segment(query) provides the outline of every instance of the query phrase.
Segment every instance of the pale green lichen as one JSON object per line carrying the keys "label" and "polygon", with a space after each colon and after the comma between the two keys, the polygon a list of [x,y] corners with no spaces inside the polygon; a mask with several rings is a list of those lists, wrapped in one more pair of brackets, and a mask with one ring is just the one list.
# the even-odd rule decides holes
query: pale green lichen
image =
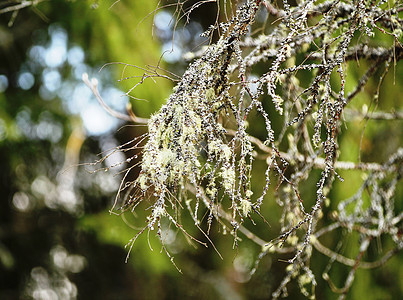
{"label": "pale green lichen", "polygon": [[311,284],[312,283],[312,279],[309,275],[305,273],[306,274],[303,274],[298,277],[298,281],[300,285],[304,286],[305,285]]}
{"label": "pale green lichen", "polygon": [[246,197],[249,198],[253,195],[253,192],[251,190],[247,190],[245,193]]}
{"label": "pale green lichen", "polygon": [[244,217],[247,217],[250,213],[252,210],[252,203],[248,200],[242,199],[240,204],[240,208]]}
{"label": "pale green lichen", "polygon": [[[247,32],[247,24],[251,24],[258,5],[256,3],[243,5],[236,17],[223,27],[222,36],[216,44],[209,46],[201,58],[191,64],[167,101],[158,112],[150,117],[148,124],[148,139],[143,148],[140,174],[131,187],[132,196],[129,204],[135,206],[146,197],[150,199],[151,207],[147,228],[153,229],[157,226],[160,235],[160,219],[166,217],[180,229],[178,217],[185,203],[197,226],[201,221],[199,207],[201,202],[207,204],[208,212],[207,222],[210,229],[213,218],[218,218],[218,207],[222,201],[232,202],[234,219],[231,223],[233,234],[238,229],[242,220],[236,212],[239,207],[244,217],[248,216],[252,210],[250,183],[253,149],[247,135],[246,107],[236,107],[233,98],[228,74],[232,67],[233,60],[239,58],[239,50],[234,46],[239,37]],[[238,130],[235,135],[224,128],[221,120],[230,120]],[[193,193],[196,199],[189,199]]]}
{"label": "pale green lichen", "polygon": [[213,187],[209,187],[207,188],[206,189],[206,193],[210,198],[214,198],[217,194],[218,191],[217,188]]}
{"label": "pale green lichen", "polygon": [[233,156],[233,152],[231,148],[227,145],[224,144],[222,145],[220,150],[221,150],[226,161],[230,161],[231,157]]}
{"label": "pale green lichen", "polygon": [[222,167],[221,170],[222,184],[225,189],[225,190],[230,191],[235,187],[235,172],[232,168]]}
{"label": "pale green lichen", "polygon": [[162,149],[162,150],[158,152],[157,156],[156,163],[160,168],[163,168],[167,167],[170,163],[174,162],[174,161],[176,157],[174,153],[169,149],[165,148]]}
{"label": "pale green lichen", "polygon": [[167,215],[166,214],[166,212],[164,208],[159,206],[158,206],[154,208],[153,212],[153,216],[157,218],[163,216]]}
{"label": "pale green lichen", "polygon": [[292,246],[298,245],[297,244],[299,240],[297,236],[293,235],[294,236],[289,236],[287,240],[288,243]]}
{"label": "pale green lichen", "polygon": [[149,186],[146,183],[146,176],[144,174],[140,174],[137,180],[137,181],[139,184],[142,191],[143,191],[147,190]]}

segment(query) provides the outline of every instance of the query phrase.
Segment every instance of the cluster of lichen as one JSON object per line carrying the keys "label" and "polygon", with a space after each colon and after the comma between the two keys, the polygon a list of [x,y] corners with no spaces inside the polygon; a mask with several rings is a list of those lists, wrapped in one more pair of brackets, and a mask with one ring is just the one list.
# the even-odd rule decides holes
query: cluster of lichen
{"label": "cluster of lichen", "polygon": [[[190,65],[165,105],[149,119],[148,141],[144,147],[140,174],[135,183],[144,195],[151,193],[155,199],[151,214],[148,220],[148,227],[152,229],[162,214],[171,218],[167,211],[167,198],[172,196],[176,197],[186,190],[188,184],[196,189],[195,222],[198,223],[197,211],[198,203],[203,197],[209,199],[210,209],[209,223],[211,224],[213,213],[213,204],[219,197],[226,196],[232,202],[234,221],[236,216],[248,216],[252,208],[249,198],[252,193],[248,187],[252,158],[252,147],[247,137],[240,113],[233,105],[229,91],[230,88],[228,70],[235,53],[234,43],[245,31],[246,25],[251,23],[257,8],[257,3],[243,5],[232,20],[222,26],[223,35],[215,45],[211,45],[201,57]],[[233,120],[238,131],[235,137],[230,138],[219,120],[224,115]]]}
{"label": "cluster of lichen", "polygon": [[[201,144],[205,137],[217,130],[214,125],[217,123],[213,115],[219,112],[212,109],[216,100],[214,96],[214,92],[210,92],[212,88],[197,86],[197,78],[194,78],[194,83],[193,87],[186,86],[182,83],[177,86],[175,91],[168,100],[167,104],[162,107],[159,112],[153,115],[150,119],[149,124],[149,139],[143,151],[142,170],[141,174],[138,179],[141,189],[145,192],[151,185],[159,195],[163,195],[168,187],[172,187],[183,186],[186,179],[195,184],[200,178],[200,168],[199,153],[201,150]],[[207,75],[209,69],[206,64],[205,67],[199,65],[197,72],[195,69],[195,76],[199,75],[200,79]],[[208,124],[213,120],[213,124]]]}
{"label": "cluster of lichen", "polygon": [[[209,183],[205,193],[212,198],[217,197],[218,191],[215,181],[219,180],[227,193],[234,189],[236,176],[235,167],[232,160],[234,156],[234,147],[230,145],[226,137],[226,131],[219,122],[220,114],[226,110],[230,109],[229,98],[224,86],[226,77],[219,85],[217,81],[225,52],[225,48],[215,45],[208,50],[209,54],[194,63],[183,76],[183,80],[175,88],[167,103],[155,114],[149,119],[149,138],[147,143],[144,147],[141,172],[137,180],[138,185],[144,194],[152,187],[155,196],[160,199],[154,205],[152,212],[165,210],[165,199],[167,194],[176,193],[184,189],[187,183],[198,187],[205,179]],[[153,226],[153,220],[149,226]]]}

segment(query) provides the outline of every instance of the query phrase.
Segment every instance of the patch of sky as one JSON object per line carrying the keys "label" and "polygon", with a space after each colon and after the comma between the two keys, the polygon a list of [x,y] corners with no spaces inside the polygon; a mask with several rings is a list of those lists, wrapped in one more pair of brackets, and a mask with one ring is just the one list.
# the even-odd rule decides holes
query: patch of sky
{"label": "patch of sky", "polygon": [[19,112],[18,112],[15,119],[18,127],[22,133],[23,134],[27,137],[32,138],[34,138],[32,130],[33,126],[31,118],[31,111],[29,108],[25,107]]}
{"label": "patch of sky", "polygon": [[[37,80],[39,87],[39,95],[43,100],[51,101],[57,97],[61,99],[67,112],[81,116],[87,135],[99,136],[116,130],[121,123],[121,121],[111,116],[102,109],[90,90],[81,81],[82,73],[88,73],[91,77],[97,77],[99,92],[109,106],[118,111],[124,112],[129,98],[122,92],[114,87],[114,82],[111,82],[109,73],[106,69],[99,73],[99,68],[91,67],[85,63],[85,51],[77,45],[69,45],[68,33],[61,26],[53,24],[49,26],[48,32],[35,32],[37,43],[28,50],[28,60],[17,79],[17,84],[21,89],[28,90],[32,88]],[[179,62],[186,51],[192,50],[196,43],[200,44],[200,34],[203,30],[199,23],[191,22],[185,27],[174,31],[176,19],[165,9],[156,14],[154,21],[157,36],[161,39],[163,57],[166,62],[173,64]],[[7,77],[0,75],[0,91],[6,89],[8,85]],[[24,134],[29,134],[25,126]],[[43,135],[34,134],[35,138]]]}
{"label": "patch of sky", "polygon": [[[79,116],[87,135],[103,137],[117,129],[121,121],[109,115],[96,100],[91,91],[82,81],[83,72],[90,74],[90,78],[97,77],[99,91],[107,104],[115,110],[124,112],[129,98],[121,91],[115,87],[115,82],[111,81],[111,76],[108,70],[98,71],[101,66],[89,66],[85,61],[85,51],[77,45],[70,45],[67,33],[64,29],[56,25],[51,25],[48,31],[33,32],[34,44],[27,52],[27,61],[22,65],[16,80],[17,86],[23,90],[29,90],[35,87],[39,87],[39,96],[45,101],[61,101],[62,106],[68,114]],[[13,202],[14,207],[21,211],[29,211],[37,205],[44,205],[52,209],[61,209],[79,216],[83,211],[83,199],[74,189],[71,178],[67,176],[70,172],[63,172],[55,180],[51,177],[40,176],[31,183],[31,192],[23,191],[16,193]],[[24,106],[20,110],[15,118],[19,134],[31,140],[49,140],[54,146],[51,154],[63,158],[54,160],[59,161],[64,158],[64,149],[57,151],[57,144],[63,137],[63,124],[49,111],[44,109],[39,116],[34,115],[28,107]],[[119,179],[112,174],[98,173],[97,181],[101,190],[111,192],[119,183]],[[106,162],[107,166],[112,167],[123,168],[124,164],[117,164],[125,159],[123,154],[111,155]],[[0,73],[0,92],[5,91],[9,84],[8,78]],[[0,140],[7,138],[7,130],[5,122],[0,119]],[[35,291],[40,294],[45,291]],[[112,145],[117,146],[117,142]]]}
{"label": "patch of sky", "polygon": [[[110,75],[107,69],[98,74],[99,67],[91,67],[85,63],[85,53],[83,49],[76,45],[69,46],[69,41],[67,31],[58,25],[52,24],[47,31],[34,34],[37,38],[37,43],[28,50],[28,60],[17,79],[17,84],[21,89],[28,90],[35,84],[35,80],[39,80],[39,94],[42,99],[50,101],[58,97],[62,100],[66,112],[81,116],[87,134],[95,136],[102,135],[111,132],[117,128],[121,122],[104,111],[100,106],[90,90],[81,80],[83,73],[91,74],[91,77],[98,77],[98,89],[107,104],[116,110],[124,112],[128,99],[123,92],[113,87],[114,83],[110,81]],[[39,138],[43,136],[48,136],[47,127],[43,125],[39,128],[46,130],[41,134],[32,132],[20,121],[21,125],[24,126],[23,133],[34,138]],[[8,84],[7,78],[0,75],[0,91],[6,89]]]}
{"label": "patch of sky", "polygon": [[42,81],[45,88],[50,92],[55,92],[60,88],[61,84],[61,80],[62,80],[60,72],[59,72],[55,69],[46,68],[43,72],[42,75]]}
{"label": "patch of sky", "polygon": [[49,44],[44,54],[45,63],[49,67],[54,67],[52,68],[58,67],[63,65],[67,58],[67,50],[68,37],[67,33],[64,29],[60,27],[55,25],[51,25],[48,30],[51,39]]}
{"label": "patch of sky", "polygon": [[39,89],[39,94],[42,99],[45,100],[49,101],[52,100],[56,97],[56,93],[48,90],[45,86],[46,85],[41,85]]}
{"label": "patch of sky", "polygon": [[184,54],[189,51],[195,50],[194,48],[201,45],[204,41],[200,36],[203,31],[202,26],[196,22],[191,22],[183,27],[175,27],[177,21],[168,10],[162,10],[155,15],[154,22],[156,34],[162,43],[162,47],[161,51],[163,55],[163,59],[167,62],[173,64],[181,61]]}
{"label": "patch of sky", "polygon": [[[92,93],[84,83],[77,83],[73,89],[71,95],[69,95],[70,97],[69,101],[64,101],[64,104],[70,113],[74,114],[78,114],[83,110],[90,105],[92,94]],[[62,98],[62,99],[67,100],[66,98]]]}
{"label": "patch of sky", "polygon": [[63,133],[63,129],[62,125],[53,118],[51,114],[47,111],[42,112],[36,122],[32,120],[31,111],[29,108],[25,107],[17,114],[16,119],[17,124],[21,132],[27,137],[31,139],[48,140],[53,143],[57,143],[62,137]]}
{"label": "patch of sky", "polygon": [[110,128],[115,128],[116,124],[115,119],[108,114],[98,103],[91,103],[85,107],[80,113],[80,115],[83,119],[84,125],[87,130],[94,135],[100,135],[110,130]]}
{"label": "patch of sky", "polygon": [[170,30],[173,28],[175,21],[170,13],[164,10],[161,10],[155,15],[154,22],[156,29],[164,31],[165,30]]}
{"label": "patch of sky", "polygon": [[71,299],[76,299],[78,293],[76,285],[69,279],[68,273],[79,273],[85,268],[87,261],[84,256],[69,253],[62,245],[57,245],[49,251],[51,260],[47,266],[48,270],[40,266],[36,266],[31,270],[29,279],[25,289],[25,293],[28,298],[36,300]]}
{"label": "patch of sky", "polygon": [[162,47],[163,57],[165,61],[169,63],[173,63],[177,62],[181,59],[182,55],[182,51],[180,47],[176,43],[168,42],[169,43],[164,43]]}
{"label": "patch of sky", "polygon": [[8,80],[7,76],[0,74],[0,93],[4,92],[7,88],[9,83]]}
{"label": "patch of sky", "polygon": [[114,87],[108,87],[108,86],[104,88],[103,93],[103,98],[109,100],[106,100],[109,106],[114,109],[120,111],[124,111],[128,102],[129,101],[128,96],[124,95],[120,90]]}
{"label": "patch of sky", "polygon": [[29,62],[33,64],[34,65],[39,65],[42,67],[46,67],[46,63],[44,58],[45,56],[46,49],[44,46],[40,45],[35,45],[31,47],[28,52]]}
{"label": "patch of sky", "polygon": [[82,77],[83,73],[93,73],[89,70],[92,69],[87,65],[83,63],[81,63],[74,66],[73,67],[73,78],[76,80],[82,81]]}
{"label": "patch of sky", "polygon": [[71,66],[75,67],[81,64],[83,64],[85,56],[84,52],[82,48],[78,46],[74,46],[68,50],[67,58],[68,62]]}
{"label": "patch of sky", "polygon": [[49,140],[53,143],[57,143],[62,137],[63,133],[63,129],[61,124],[53,119],[52,115],[47,111],[45,111],[40,114],[38,124],[35,125],[36,134],[40,140]]}
{"label": "patch of sky", "polygon": [[35,79],[32,73],[28,72],[22,72],[18,75],[17,82],[18,87],[19,87],[24,90],[28,90],[32,88],[35,82]]}
{"label": "patch of sky", "polygon": [[101,148],[106,157],[105,162],[106,166],[109,168],[114,168],[118,171],[120,171],[125,168],[125,164],[121,163],[126,159],[124,153],[115,151],[118,146],[119,146],[117,142],[114,138],[109,137],[105,137],[101,139]]}

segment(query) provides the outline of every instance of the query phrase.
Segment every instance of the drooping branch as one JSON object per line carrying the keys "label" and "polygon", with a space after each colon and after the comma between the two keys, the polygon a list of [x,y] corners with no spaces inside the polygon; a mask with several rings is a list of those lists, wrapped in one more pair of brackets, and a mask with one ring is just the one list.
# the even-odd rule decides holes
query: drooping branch
{"label": "drooping branch", "polygon": [[[273,298],[287,294],[287,287],[296,277],[301,293],[306,296],[314,297],[317,282],[310,266],[315,250],[329,257],[329,270],[335,261],[350,268],[343,288],[333,290],[344,295],[351,289],[358,268],[374,268],[382,266],[403,248],[398,233],[403,218],[395,209],[396,187],[402,179],[402,149],[395,149],[387,162],[356,162],[339,160],[345,150],[339,140],[348,134],[352,126],[342,126],[359,118],[363,120],[402,120],[402,113],[396,109],[378,111],[372,107],[370,114],[364,105],[355,103],[361,91],[370,87],[371,79],[379,73],[378,88],[372,95],[371,101],[380,102],[379,88],[392,66],[400,62],[403,55],[400,41],[402,21],[399,17],[400,5],[387,6],[385,1],[367,3],[363,1],[327,1],[321,4],[308,0],[299,3],[294,7],[284,0],[281,10],[265,1],[248,1],[239,7],[229,21],[210,28],[219,32],[219,41],[188,56],[194,59],[176,85],[166,104],[148,120],[135,117],[123,116],[107,107],[93,84],[88,83],[101,105],[110,113],[123,119],[149,125],[148,140],[142,151],[140,176],[131,182],[122,182],[121,191],[125,190],[127,197],[119,192],[115,203],[122,202],[121,210],[134,209],[145,200],[149,203],[150,213],[143,228],[133,240],[146,231],[156,230],[163,245],[161,220],[165,218],[186,236],[190,238],[180,222],[180,211],[187,210],[196,227],[219,254],[209,235],[213,222],[231,233],[236,248],[241,234],[262,248],[256,264],[266,255],[273,253],[292,255],[284,261],[290,264]],[[265,224],[265,204],[275,202],[283,209],[278,221],[280,230],[272,241],[266,241],[244,225],[245,220],[261,218]],[[325,235],[337,235],[336,229],[349,229],[340,238],[340,242],[353,231],[363,236],[356,246],[356,258],[350,258],[339,251],[323,245],[318,239]],[[344,200],[339,199],[334,182],[338,180],[345,186],[350,181],[349,172],[337,173],[341,171],[359,170],[364,182],[352,197]],[[374,262],[362,261],[371,241],[389,235],[395,245]],[[260,9],[266,10],[277,21],[262,29],[252,30],[256,13]],[[352,69],[363,64],[363,75],[351,86]],[[145,69],[135,87],[158,74]],[[375,32],[387,36],[391,42],[381,46],[373,37]],[[263,127],[259,138],[251,135],[248,126]],[[255,177],[264,182],[260,190],[252,185]],[[265,166],[264,175],[255,173],[257,163]],[[323,216],[323,207],[331,207],[331,214]],[[315,187],[308,191],[302,191],[307,183]],[[363,198],[371,200],[364,205]],[[188,10],[183,18],[190,17]]]}

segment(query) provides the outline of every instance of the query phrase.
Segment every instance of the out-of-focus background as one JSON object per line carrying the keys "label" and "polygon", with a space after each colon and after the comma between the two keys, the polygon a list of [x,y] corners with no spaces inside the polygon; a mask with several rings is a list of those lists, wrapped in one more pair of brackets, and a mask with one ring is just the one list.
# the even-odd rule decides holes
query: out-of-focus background
{"label": "out-of-focus background", "polygon": [[[267,299],[277,286],[286,266],[275,257],[265,257],[253,278],[248,274],[260,249],[245,239],[237,250],[232,249],[233,238],[213,231],[212,238],[223,255],[224,261],[210,248],[196,247],[176,240],[179,233],[173,229],[166,237],[166,244],[183,274],[179,273],[162,250],[156,238],[144,235],[136,243],[126,264],[125,260],[128,249],[124,247],[142,225],[136,217],[109,215],[121,178],[116,172],[93,172],[93,166],[80,164],[95,162],[118,146],[145,132],[146,128],[139,126],[130,126],[106,113],[82,81],[82,73],[88,73],[90,78],[97,78],[100,93],[109,106],[125,114],[127,104],[130,100],[137,116],[146,117],[158,110],[170,94],[174,82],[165,79],[147,80],[130,93],[131,98],[126,94],[139,80],[144,71],[135,67],[147,68],[158,64],[176,74],[182,75],[187,63],[182,57],[185,53],[199,49],[207,41],[199,35],[216,21],[217,9],[215,3],[207,3],[192,11],[190,22],[183,28],[186,18],[181,19],[176,29],[174,7],[156,10],[158,0],[108,1],[58,1],[40,1],[17,10],[3,11],[0,18],[0,299],[34,298],[41,299]],[[352,299],[395,299],[402,291],[403,282],[402,259],[395,258],[384,271],[361,271],[352,290]],[[97,167],[108,168],[127,158],[122,154],[114,154]],[[302,298],[296,287],[289,291],[293,299]],[[327,260],[318,258],[316,269],[324,269]],[[329,291],[318,288],[319,299],[324,299]],[[0,11],[12,6],[9,1],[0,5]],[[387,82],[393,99],[396,87]],[[365,139],[367,148],[373,146],[370,139]],[[336,275],[342,283],[346,273]]]}

